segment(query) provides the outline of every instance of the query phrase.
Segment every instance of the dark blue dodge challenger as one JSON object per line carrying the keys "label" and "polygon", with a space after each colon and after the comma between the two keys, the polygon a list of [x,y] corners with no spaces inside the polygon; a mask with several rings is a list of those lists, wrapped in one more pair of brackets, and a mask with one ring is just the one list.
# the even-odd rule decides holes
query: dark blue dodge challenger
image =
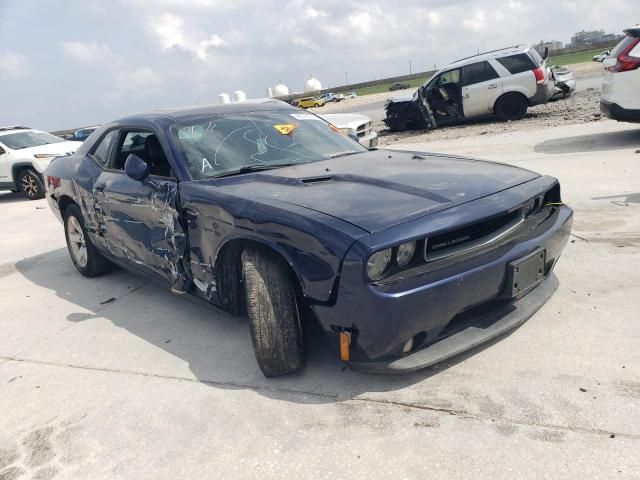
{"label": "dark blue dodge challenger", "polygon": [[302,312],[317,321],[331,341],[337,357],[355,368],[391,372],[410,371],[429,366],[506,332],[528,319],[553,293],[558,283],[552,271],[569,237],[573,211],[562,203],[558,180],[512,166],[430,153],[367,149],[316,116],[277,101],[256,101],[210,107],[177,109],[130,117],[100,127],[73,155],[54,160],[45,172],[48,202],[63,224],[71,259],[80,273],[91,278],[107,271],[115,264],[162,280],[174,293],[194,295],[231,313],[248,317],[256,358],[266,377],[292,372],[303,365]]}

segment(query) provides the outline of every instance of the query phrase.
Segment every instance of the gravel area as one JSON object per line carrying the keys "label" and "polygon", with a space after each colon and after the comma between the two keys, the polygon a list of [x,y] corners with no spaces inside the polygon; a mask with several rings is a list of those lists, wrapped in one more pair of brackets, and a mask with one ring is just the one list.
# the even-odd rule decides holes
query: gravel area
{"label": "gravel area", "polygon": [[396,142],[409,143],[417,143],[487,134],[493,135],[512,131],[531,130],[562,125],[577,124],[599,121],[603,119],[599,109],[600,92],[594,89],[574,93],[569,97],[530,108],[525,118],[518,121],[503,122],[493,118],[429,131],[413,131],[390,133],[381,122],[375,125],[380,137],[379,143],[382,147],[392,145]]}

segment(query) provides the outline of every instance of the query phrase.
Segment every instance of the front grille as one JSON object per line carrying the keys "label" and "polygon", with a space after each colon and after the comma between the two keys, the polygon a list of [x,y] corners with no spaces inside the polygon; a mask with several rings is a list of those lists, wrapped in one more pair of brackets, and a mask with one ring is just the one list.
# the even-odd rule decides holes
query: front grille
{"label": "front grille", "polygon": [[472,242],[480,240],[498,233],[509,226],[523,215],[520,210],[515,210],[453,230],[429,237],[426,244],[425,253],[427,257],[431,254],[440,253],[449,248],[463,246]]}

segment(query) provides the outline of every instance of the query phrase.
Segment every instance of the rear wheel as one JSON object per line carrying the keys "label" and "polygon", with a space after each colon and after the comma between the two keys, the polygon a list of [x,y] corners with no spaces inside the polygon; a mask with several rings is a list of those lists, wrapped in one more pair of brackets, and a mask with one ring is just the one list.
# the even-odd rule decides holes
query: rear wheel
{"label": "rear wheel", "polygon": [[20,189],[28,199],[33,200],[44,198],[45,194],[43,181],[38,173],[31,169],[22,171],[19,175],[18,182]]}
{"label": "rear wheel", "polygon": [[499,119],[506,121],[523,119],[526,114],[528,107],[528,103],[526,99],[523,95],[516,93],[507,93],[498,100],[495,107],[495,112]]}
{"label": "rear wheel", "polygon": [[112,265],[96,248],[87,234],[82,214],[77,205],[69,205],[64,212],[64,222],[65,236],[68,248],[72,261],[77,269],[83,276],[92,277],[105,273],[111,269]]}
{"label": "rear wheel", "polygon": [[301,368],[304,359],[299,310],[297,305],[295,284],[285,264],[275,253],[261,249],[248,248],[242,252],[242,264],[247,306],[247,312],[255,355],[260,369],[267,378],[294,372]]}

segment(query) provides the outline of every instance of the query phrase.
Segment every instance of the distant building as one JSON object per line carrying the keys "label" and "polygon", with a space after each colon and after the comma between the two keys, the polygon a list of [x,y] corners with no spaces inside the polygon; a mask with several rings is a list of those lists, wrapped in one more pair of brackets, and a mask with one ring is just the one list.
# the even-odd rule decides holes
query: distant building
{"label": "distant building", "polygon": [[542,55],[547,47],[551,51],[557,50],[563,48],[563,42],[554,40],[549,41],[541,41],[533,47],[538,51]]}
{"label": "distant building", "polygon": [[571,38],[570,47],[580,47],[609,42],[614,42],[622,39],[623,35],[613,34],[606,34],[604,30],[600,29],[601,30],[585,31],[581,31],[574,34]]}

